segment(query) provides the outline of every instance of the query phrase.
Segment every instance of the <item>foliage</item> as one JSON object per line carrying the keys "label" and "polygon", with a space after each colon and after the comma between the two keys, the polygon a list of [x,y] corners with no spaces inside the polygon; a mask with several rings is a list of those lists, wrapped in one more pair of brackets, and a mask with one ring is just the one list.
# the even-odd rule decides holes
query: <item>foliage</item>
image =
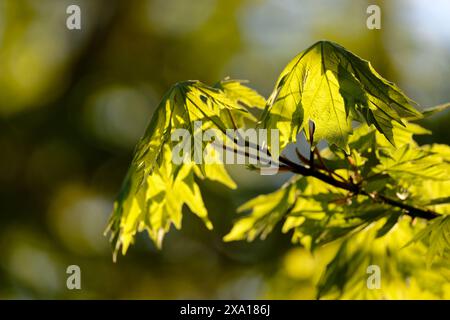
{"label": "foliage", "polygon": [[[318,296],[391,298],[396,296],[384,290],[365,296],[367,290],[360,290],[365,283],[367,265],[378,264],[390,280],[390,287],[400,282],[403,286],[424,265],[439,270],[437,282],[448,280],[450,237],[450,181],[450,147],[446,145],[420,145],[414,141],[414,135],[431,134],[413,121],[448,108],[445,104],[421,113],[414,108],[414,103],[395,85],[378,74],[369,63],[336,44],[321,40],[294,58],[282,72],[271,96],[267,101],[240,81],[226,79],[211,87],[196,81],[178,83],[164,96],[144,136],[138,144],[128,173],[115,205],[108,229],[111,233],[115,252],[121,248],[124,255],[138,230],[147,230],[152,240],[161,248],[163,237],[173,225],[180,229],[184,204],[204,221],[207,228],[212,228],[196,181],[204,178],[217,181],[231,188],[237,187],[222,164],[198,164],[191,160],[179,165],[171,163],[175,143],[169,139],[174,129],[185,128],[194,136],[200,130],[215,128],[221,132],[219,139],[226,140],[225,130],[251,124],[256,120],[249,108],[264,109],[257,126],[267,129],[278,129],[280,134],[280,149],[297,140],[299,134],[305,135],[310,144],[310,155],[302,155],[297,149],[298,163],[282,155],[279,159],[283,169],[296,174],[279,189],[267,195],[260,195],[239,207],[238,212],[243,214],[225,237],[225,241],[249,240],[266,237],[280,223],[282,232],[290,234],[293,241],[313,251],[330,242],[340,242],[340,247],[318,284]],[[212,143],[204,143],[204,147],[214,157]],[[417,290],[428,290],[428,286],[419,280]],[[327,147],[319,151],[317,144],[325,140]],[[200,119],[203,127],[198,128],[193,124]],[[269,150],[278,155],[281,150]]]}
{"label": "foliage", "polygon": [[[170,139],[174,130],[182,128],[187,129],[193,138],[201,130],[216,128],[225,133],[226,128],[235,126],[233,118],[242,119],[252,115],[238,103],[246,103],[260,105],[261,99],[250,89],[245,87],[238,82],[227,80],[212,88],[196,81],[179,83],[172,87],[162,100],[144,136],[138,144],[127,176],[114,208],[114,212],[109,227],[112,231],[112,239],[115,244],[116,251],[121,247],[124,255],[136,232],[145,229],[160,248],[163,237],[173,223],[177,229],[181,227],[181,211],[184,203],[196,214],[204,220],[207,227],[212,229],[198,186],[194,180],[194,176],[217,181],[231,188],[237,187],[221,163],[204,163],[199,165],[192,161],[175,165],[172,160],[175,142]],[[241,92],[249,96],[241,99],[236,98]],[[214,157],[214,148],[209,148],[209,155]],[[201,127],[196,128],[194,123],[200,123]]]}
{"label": "foliage", "polygon": [[[318,283],[317,296],[327,298],[362,299],[428,299],[448,296],[448,286],[445,285],[450,277],[449,261],[437,263],[427,268],[423,257],[427,250],[426,245],[421,242],[402,249],[402,244],[410,239],[415,229],[411,224],[411,219],[403,218],[396,225],[394,231],[380,237],[377,230],[387,221],[385,220],[371,225],[364,230],[345,239],[340,246],[335,256],[329,264]],[[368,275],[367,268],[372,265],[379,265],[381,276],[381,284],[379,290],[367,290],[367,281]]]}
{"label": "foliage", "polygon": [[299,131],[304,130],[307,135],[308,121],[313,120],[316,125],[315,137],[317,142],[324,139],[345,149],[348,135],[352,132],[351,121],[355,120],[363,123],[372,124],[393,143],[392,125],[393,121],[401,123],[401,117],[412,116],[417,116],[418,112],[412,107],[412,101],[403,94],[400,89],[380,76],[367,61],[361,59],[335,43],[324,41],[320,41],[304,51],[291,61],[282,72],[278,80],[274,91],[269,99],[269,103],[262,120],[265,128],[279,128],[281,138],[281,147],[295,140]]}

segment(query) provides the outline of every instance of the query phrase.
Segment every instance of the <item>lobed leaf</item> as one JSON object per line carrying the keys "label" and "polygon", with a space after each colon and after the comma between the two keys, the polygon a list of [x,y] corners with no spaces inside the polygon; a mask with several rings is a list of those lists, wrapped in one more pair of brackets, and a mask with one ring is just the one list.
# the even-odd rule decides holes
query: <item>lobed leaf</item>
{"label": "lobed leaf", "polygon": [[450,178],[448,174],[450,170],[449,164],[442,160],[442,158],[439,154],[426,150],[425,148],[413,147],[409,144],[405,144],[400,148],[393,150],[379,150],[379,156],[380,164],[373,168],[374,173],[385,173],[397,179],[409,179],[420,178],[425,180],[429,179],[446,180]]}
{"label": "lobed leaf", "polygon": [[295,183],[289,183],[276,191],[266,195],[261,195],[247,202],[238,208],[238,212],[241,212],[250,210],[251,214],[241,218],[234,224],[232,229],[223,239],[228,242],[230,241],[243,240],[252,241],[259,236],[263,239],[272,231],[275,226],[292,207],[294,205],[296,198],[296,194]]}
{"label": "lobed leaf", "polygon": [[427,266],[429,267],[433,262],[436,258],[447,256],[447,258],[450,258],[450,216],[444,215],[435,219],[428,225],[423,229],[415,235],[413,239],[404,246],[407,246],[415,242],[426,240],[428,242],[427,259]]}
{"label": "lobed leaf", "polygon": [[[334,299],[338,298],[345,299],[408,299],[412,297],[429,298],[441,298],[446,295],[445,288],[442,284],[448,280],[449,272],[448,260],[441,259],[439,264],[433,265],[433,270],[425,268],[424,256],[427,250],[426,246],[420,243],[402,249],[403,244],[410,238],[417,227],[412,226],[409,219],[403,219],[396,224],[395,230],[380,236],[380,231],[389,219],[383,219],[366,227],[363,231],[346,238],[340,246],[335,256],[328,265],[317,285],[318,289],[317,294],[319,298]],[[369,266],[379,267],[380,287],[376,288],[368,286],[373,284],[371,280],[373,274]]]}
{"label": "lobed leaf", "polygon": [[393,122],[403,123],[401,118],[411,116],[418,117],[422,116],[414,107],[414,102],[410,99],[394,84],[381,77],[373,68],[368,61],[362,59],[335,43],[327,41],[319,41],[301,53],[291,61],[281,73],[261,120],[262,126],[268,129],[275,128],[280,129],[280,148],[284,148],[286,144],[295,140],[299,131],[304,131],[308,138],[309,133],[307,129],[309,121],[313,121],[316,127],[314,143],[324,140],[347,150],[347,140],[352,131],[352,120],[374,126],[394,145]]}
{"label": "lobed leaf", "polygon": [[[220,134],[219,139],[225,140],[225,129],[233,127],[233,117],[239,117],[249,112],[235,101],[240,92],[248,92],[242,84],[230,80],[223,85],[228,89],[212,88],[197,81],[189,81],[177,84],[170,89],[157,108],[144,136],[137,145],[133,159],[114,207],[107,230],[110,234],[114,249],[114,260],[119,249],[125,254],[129,246],[133,241],[136,232],[146,230],[153,241],[160,247],[164,236],[169,230],[172,224],[177,228],[181,228],[182,207],[186,205],[203,220],[208,228],[212,228],[195,177],[217,181],[231,188],[236,188],[235,184],[226,171],[214,148],[207,142],[200,146],[196,146],[192,138],[202,130],[216,128]],[[191,148],[204,147],[206,158],[216,159],[214,163],[207,163],[202,159],[202,163],[194,162],[191,157],[180,164],[175,164],[172,160],[176,142],[172,141],[171,136],[174,130],[184,128],[190,133]],[[253,91],[248,101],[254,101],[256,95]],[[202,121],[199,129],[195,125],[196,121]],[[240,91],[235,90],[237,85]],[[226,93],[233,92],[230,96]],[[195,150],[191,153],[195,155]]]}

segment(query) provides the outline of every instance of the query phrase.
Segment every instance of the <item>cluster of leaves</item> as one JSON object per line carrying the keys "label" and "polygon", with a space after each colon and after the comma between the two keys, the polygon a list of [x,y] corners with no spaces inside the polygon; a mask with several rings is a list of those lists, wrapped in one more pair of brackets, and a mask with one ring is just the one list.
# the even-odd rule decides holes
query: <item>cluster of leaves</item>
{"label": "cluster of leaves", "polygon": [[[428,134],[426,130],[415,124],[406,122],[404,127],[394,127],[398,148],[389,143],[375,128],[364,125],[360,126],[348,140],[351,154],[347,154],[338,148],[331,147],[322,151],[324,164],[330,168],[340,168],[333,172],[346,180],[350,178],[375,197],[379,194],[395,198],[405,203],[431,208],[443,214],[426,224],[404,215],[405,211],[367,196],[355,195],[312,177],[293,177],[284,186],[272,193],[259,196],[242,205],[237,211],[250,213],[237,220],[232,230],[225,236],[224,241],[264,239],[278,223],[282,223],[282,232],[290,234],[294,243],[298,243],[312,251],[325,244],[334,241],[342,241],[339,249],[318,284],[318,296],[349,298],[406,298],[400,294],[407,280],[414,276],[415,281],[426,275],[433,274],[432,281],[414,282],[418,291],[426,289],[434,290],[450,280],[450,207],[448,196],[450,185],[449,147],[445,145],[419,146],[412,140],[413,134]],[[367,276],[366,268],[370,265],[380,265],[383,275],[388,275],[383,281],[383,290],[367,290],[366,283]],[[434,261],[433,270],[429,269]]]}
{"label": "cluster of leaves", "polygon": [[[185,128],[194,136],[198,131],[216,127],[223,135],[220,139],[226,140],[225,129],[240,127],[257,121],[248,108],[264,109],[257,125],[262,128],[279,130],[280,150],[270,150],[277,154],[302,133],[310,143],[310,158],[297,153],[303,175],[295,175],[278,190],[255,198],[242,205],[237,211],[244,213],[225,237],[225,241],[249,240],[266,237],[278,223],[282,223],[282,231],[291,234],[292,241],[312,250],[332,241],[341,241],[340,248],[318,284],[318,295],[351,294],[361,285],[360,277],[366,277],[365,268],[368,263],[377,262],[394,278],[403,283],[420,264],[427,249],[428,266],[448,268],[450,241],[450,148],[446,145],[417,145],[413,135],[431,134],[414,122],[424,116],[446,109],[448,105],[419,113],[413,103],[397,86],[380,76],[369,63],[336,44],[321,40],[294,58],[282,72],[271,95],[267,101],[240,81],[224,80],[211,87],[196,81],[183,82],[172,87],[160,103],[144,136],[138,144],[108,227],[116,252],[121,248],[124,255],[138,230],[146,230],[159,247],[170,226],[181,227],[182,208],[185,203],[192,212],[202,218],[208,228],[212,228],[195,178],[215,180],[231,188],[237,187],[221,164],[197,164],[191,161],[176,166],[172,161],[173,143],[170,138],[174,129]],[[417,223],[409,207],[430,214],[434,219]],[[295,173],[299,173],[291,160],[280,157],[280,162]],[[207,151],[214,158],[214,152],[211,143],[203,143]],[[320,152],[316,144],[326,140],[328,147]],[[193,123],[200,120],[203,126],[197,129]]]}
{"label": "cluster of leaves", "polygon": [[[280,76],[263,115],[262,122],[265,128],[278,128],[280,132],[280,143],[282,148],[296,139],[298,132],[307,128],[310,120],[316,124],[315,141],[325,140],[332,144],[347,150],[347,138],[352,132],[352,121],[358,121],[369,125],[373,124],[389,141],[393,142],[393,124],[396,122],[402,124],[401,117],[417,117],[421,116],[414,108],[411,100],[402,93],[399,88],[380,76],[373,68],[368,61],[363,60],[335,43],[324,41],[320,41],[301,53],[289,63]],[[310,133],[305,130],[306,135]]]}
{"label": "cluster of leaves", "polygon": [[[448,260],[440,259],[431,266],[427,266],[423,258],[426,253],[430,251],[425,243],[421,242],[405,247],[405,243],[414,235],[417,229],[423,227],[412,224],[411,219],[403,218],[398,221],[393,231],[380,236],[380,231],[390,218],[386,217],[368,227],[362,232],[356,233],[343,240],[335,256],[328,265],[318,283],[317,296],[327,298],[360,299],[432,299],[441,298],[448,299],[450,295],[450,271]],[[376,290],[368,290],[367,281],[369,277],[368,266],[378,266],[381,277],[380,289]]]}
{"label": "cluster of leaves", "polygon": [[[210,179],[221,183],[231,188],[236,188],[236,184],[228,174],[220,161],[204,161],[200,164],[192,159],[187,159],[177,166],[173,161],[172,154],[177,143],[170,138],[175,129],[187,129],[192,140],[185,140],[195,143],[194,136],[207,129],[214,128],[222,133],[222,141],[226,139],[225,130],[243,124],[246,119],[255,118],[242,106],[247,105],[263,108],[265,100],[239,81],[225,80],[212,87],[207,86],[197,81],[189,81],[175,84],[164,97],[157,109],[143,137],[137,145],[133,159],[117,200],[114,205],[114,211],[107,229],[111,231],[111,239],[115,248],[115,255],[121,246],[123,255],[125,254],[137,231],[146,230],[153,241],[160,247],[164,236],[172,224],[177,228],[181,227],[183,205],[185,204],[204,221],[208,229],[212,228],[197,184],[194,177]],[[206,151],[207,157],[216,158],[215,150],[210,143],[205,146],[193,146]],[[195,127],[198,122],[201,126]]]}

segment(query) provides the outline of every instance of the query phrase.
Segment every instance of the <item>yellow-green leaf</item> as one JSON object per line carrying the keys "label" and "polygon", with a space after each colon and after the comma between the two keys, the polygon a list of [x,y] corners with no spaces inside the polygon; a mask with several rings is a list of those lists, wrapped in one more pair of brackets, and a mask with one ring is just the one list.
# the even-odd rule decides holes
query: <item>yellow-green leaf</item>
{"label": "yellow-green leaf", "polygon": [[319,41],[301,53],[288,64],[281,74],[262,117],[262,126],[269,129],[277,127],[280,131],[280,148],[284,148],[286,144],[295,140],[299,131],[303,130],[308,138],[308,125],[310,120],[315,123],[314,144],[323,139],[342,148],[347,149],[347,139],[352,131],[352,120],[374,125],[390,142],[394,143],[392,131],[393,121],[401,123],[401,117],[412,116],[420,117],[420,113],[414,109],[412,100],[405,96],[397,86],[380,76],[373,68],[368,61],[362,59],[335,43],[327,41]]}
{"label": "yellow-green leaf", "polygon": [[[225,140],[225,130],[234,126],[229,114],[246,114],[247,110],[235,102],[237,93],[231,98],[223,91],[217,88],[209,87],[197,81],[188,81],[174,85],[161,101],[144,136],[137,145],[133,159],[121,190],[114,205],[114,210],[107,230],[111,232],[111,239],[115,249],[115,257],[119,248],[125,254],[136,233],[145,230],[158,247],[161,247],[163,238],[173,224],[177,228],[181,227],[183,205],[187,205],[192,211],[203,220],[208,228],[212,228],[212,224],[208,219],[199,188],[194,179],[195,176],[220,182],[231,188],[236,188],[235,184],[228,174],[211,144],[200,139],[201,155],[202,159],[195,159],[195,150],[191,150],[191,158],[187,158],[183,163],[174,163],[173,158],[174,148],[178,141],[172,141],[171,134],[177,129],[185,129],[191,134],[187,141],[192,142],[191,149],[198,140],[192,138],[202,130],[216,128],[221,139]],[[208,157],[214,159],[213,163],[205,162],[203,150]],[[200,164],[191,160],[201,160]]]}

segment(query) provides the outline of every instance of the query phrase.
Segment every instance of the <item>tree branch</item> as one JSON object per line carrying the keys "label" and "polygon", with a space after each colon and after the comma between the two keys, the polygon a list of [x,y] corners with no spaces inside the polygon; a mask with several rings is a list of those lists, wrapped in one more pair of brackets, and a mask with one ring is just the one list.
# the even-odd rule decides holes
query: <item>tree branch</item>
{"label": "tree branch", "polygon": [[360,185],[347,182],[343,182],[336,179],[319,171],[310,169],[296,163],[284,157],[280,157],[279,161],[291,169],[291,172],[305,176],[311,176],[335,187],[349,191],[356,195],[356,194],[368,196],[375,201],[384,203],[404,210],[407,215],[414,217],[430,220],[440,216],[436,212],[429,210],[419,208],[394,199],[388,197],[384,195],[375,193],[370,193],[361,188]]}
{"label": "tree branch", "polygon": [[[344,181],[337,180],[333,176],[334,171],[328,171],[329,175],[318,170],[313,166],[311,166],[311,156],[309,162],[310,166],[308,167],[296,163],[281,155],[278,160],[279,166],[283,171],[287,171],[304,176],[311,176],[335,187],[346,190],[356,195],[363,195],[372,199],[376,202],[380,202],[403,210],[408,215],[414,218],[422,218],[428,220],[434,219],[440,215],[433,211],[416,207],[378,193],[370,193],[363,189],[360,184],[356,184],[351,181],[347,181],[340,176]],[[268,149],[263,149],[257,144],[253,144],[245,140],[247,147],[255,149],[259,152],[265,152],[265,155],[271,158],[271,155]],[[243,152],[235,149],[236,148],[224,148],[230,150],[236,153],[242,154],[248,157],[253,157],[246,151]],[[309,161],[296,150],[297,154],[302,161],[308,162]],[[236,145],[239,142],[233,137],[231,137]],[[314,130],[310,128],[310,135],[314,134]],[[256,159],[260,158],[258,153]]]}

